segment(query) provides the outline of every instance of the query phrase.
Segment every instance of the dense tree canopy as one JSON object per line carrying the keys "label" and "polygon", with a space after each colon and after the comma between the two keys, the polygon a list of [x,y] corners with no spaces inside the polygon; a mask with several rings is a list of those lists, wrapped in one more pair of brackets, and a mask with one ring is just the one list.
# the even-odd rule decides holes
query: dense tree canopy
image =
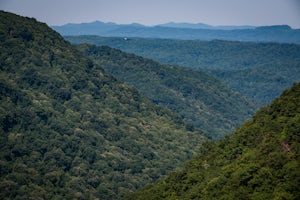
{"label": "dense tree canopy", "polygon": [[300,45],[294,44],[264,43],[244,42],[222,41],[218,40],[208,41],[186,40],[154,39],[130,38],[126,40],[122,38],[91,36],[79,36],[75,37],[69,36],[65,38],[74,43],[89,43],[99,45],[105,45],[119,49],[123,51],[132,53],[167,64],[173,64],[181,66],[196,68],[201,68],[214,75],[240,93],[254,100],[260,105],[270,103],[273,99],[281,94],[286,88],[291,87],[293,83],[300,81]]}
{"label": "dense tree canopy", "polygon": [[231,133],[247,119],[251,117],[253,113],[254,107],[253,103],[244,97],[230,89],[230,88],[214,77],[200,70],[186,68],[168,65],[163,65],[155,61],[131,54],[125,53],[119,50],[110,48],[106,46],[100,47],[85,44],[76,47],[85,54],[90,57],[97,63],[101,65],[106,70],[121,80],[131,84],[154,102],[158,104],[169,108],[180,114],[186,122],[195,127],[210,133],[212,138],[220,138],[227,134]]}
{"label": "dense tree canopy", "polygon": [[[156,181],[175,169],[179,169],[156,183],[129,195],[128,199],[288,199],[299,199],[300,168],[299,164],[300,84],[295,84],[293,88],[286,91],[269,106],[262,109],[231,136],[215,143],[203,143],[206,139],[203,133],[190,124],[183,121],[181,116],[161,105],[169,104],[172,109],[179,113],[181,108],[173,109],[175,99],[169,97],[180,97],[183,102],[200,106],[207,105],[194,102],[200,95],[210,107],[218,109],[218,113],[222,113],[229,125],[220,124],[223,128],[232,127],[234,116],[227,112],[231,104],[235,104],[239,110],[247,107],[232,100],[241,98],[218,80],[198,70],[188,70],[174,66],[164,65],[110,48],[84,45],[77,48],[89,55],[92,59],[85,56],[61,36],[47,26],[35,20],[0,11],[0,182],[0,199],[120,199],[146,184]],[[279,83],[288,83],[298,78],[298,45],[257,44],[278,55],[265,58],[272,58],[269,63],[260,63],[259,52],[263,52],[259,47],[256,51],[254,43],[254,63],[238,68],[239,63],[232,68],[212,73],[236,80],[237,74],[245,72],[249,84],[260,83],[256,70],[263,75],[272,75],[277,65],[277,79]],[[214,41],[209,44],[228,48],[232,45],[251,46],[252,43],[237,43]],[[142,86],[142,82],[151,82],[156,90],[152,90],[151,85],[143,85],[153,101],[160,105],[155,104],[140,93],[138,85]],[[121,81],[121,77],[137,79],[135,88]],[[215,61],[221,63],[226,53],[215,51]],[[235,46],[231,52],[228,62],[240,60],[238,54],[233,57],[231,53],[238,52]],[[198,153],[182,170],[182,163],[197,154]],[[175,53],[177,42],[169,40]],[[237,70],[239,73],[228,75],[226,70]],[[163,45],[164,41],[153,40],[155,44]],[[118,71],[123,68],[133,73]],[[166,89],[170,89],[167,94],[160,93]],[[110,74],[119,73],[118,79]],[[194,91],[193,83],[200,90]],[[152,51],[159,55],[163,51]],[[203,82],[210,83],[201,88]],[[117,71],[107,73],[108,69]],[[273,84],[271,76],[268,82]],[[219,89],[230,92],[222,93]],[[291,76],[288,82],[286,76]],[[162,94],[155,97],[155,93]],[[118,38],[117,44],[121,44]]]}
{"label": "dense tree canopy", "polygon": [[129,197],[128,199],[238,199],[284,199],[295,200],[300,198],[300,191],[299,187],[300,177],[300,83],[296,83],[291,89],[287,90],[269,106],[263,108],[250,120],[237,130],[235,134],[215,143],[207,143],[203,145],[201,153],[185,165],[185,169],[170,174],[165,178],[161,180],[154,185],[149,185],[143,189]]}
{"label": "dense tree canopy", "polygon": [[176,114],[152,103],[134,88],[118,80],[105,72],[101,67],[85,57],[59,35],[44,24],[38,22],[34,19],[25,18],[1,11],[0,16],[0,146],[0,199],[117,199],[149,182],[156,180],[194,155],[204,138],[199,131],[190,130]]}

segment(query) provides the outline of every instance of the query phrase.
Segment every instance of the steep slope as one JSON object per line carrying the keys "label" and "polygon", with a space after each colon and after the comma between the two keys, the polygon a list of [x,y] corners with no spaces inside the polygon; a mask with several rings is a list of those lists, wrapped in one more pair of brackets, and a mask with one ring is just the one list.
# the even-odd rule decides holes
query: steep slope
{"label": "steep slope", "polygon": [[235,134],[216,143],[208,143],[202,147],[202,152],[195,158],[187,164],[184,170],[172,173],[165,178],[154,185],[150,185],[130,197],[129,199],[239,199],[300,199],[300,193],[299,185],[300,181],[300,83],[296,83],[291,89],[287,90],[269,106],[262,109],[249,121],[244,124]]}
{"label": "steep slope", "polygon": [[[245,120],[250,118],[253,113],[254,105],[244,97],[234,92],[214,77],[202,71],[180,67],[166,65],[162,65],[154,61],[131,54],[125,53],[118,50],[107,47],[100,47],[89,45],[78,45],[78,49],[91,58],[97,63],[101,65],[107,71],[111,73],[119,79],[128,83],[134,86],[142,93],[156,103],[167,107],[180,114],[184,120],[197,128],[201,130],[205,130],[211,134],[213,138],[220,138],[226,134],[232,133],[234,129],[242,124]],[[191,125],[190,129],[194,128]]]}
{"label": "steep slope", "polygon": [[191,157],[203,139],[199,132],[188,130],[179,117],[171,111],[153,104],[135,89],[117,80],[75,49],[70,43],[65,41],[60,35],[45,25],[35,20],[0,11],[0,103],[0,199],[117,199],[143,185],[147,182],[151,182],[177,167],[185,160]]}
{"label": "steep slope", "polygon": [[292,44],[262,43],[239,42],[221,41],[217,40],[211,41],[196,41],[188,40],[184,41],[178,40],[153,39],[131,38],[123,39],[125,38],[106,38],[94,36],[79,36],[77,37],[65,37],[73,43],[89,43],[99,45],[105,45],[148,58],[167,64],[173,64],[181,66],[200,68],[215,75],[237,91],[242,94],[258,102],[260,105],[269,103],[283,92],[285,88],[291,87],[294,82],[300,82],[300,45]]}

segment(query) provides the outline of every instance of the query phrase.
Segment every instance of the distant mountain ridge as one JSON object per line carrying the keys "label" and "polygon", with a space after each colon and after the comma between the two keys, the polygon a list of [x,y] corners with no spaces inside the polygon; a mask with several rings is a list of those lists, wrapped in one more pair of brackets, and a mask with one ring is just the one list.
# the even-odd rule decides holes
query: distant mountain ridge
{"label": "distant mountain ridge", "polygon": [[112,23],[106,23],[98,21],[89,23],[73,24],[68,24],[60,26],[52,26],[52,28],[64,36],[71,35],[95,35],[109,37],[131,37],[154,38],[174,39],[193,40],[211,40],[216,39],[238,41],[270,42],[293,43],[300,43],[300,29],[293,29],[286,25],[264,26],[260,27],[244,26],[212,26],[200,23],[196,24],[184,23],[169,23],[153,26],[146,26],[139,24],[129,24],[123,25]]}
{"label": "distant mountain ridge", "polygon": [[110,32],[120,28],[130,27],[134,28],[135,27],[146,27],[143,25],[135,23],[131,24],[123,25],[110,22],[104,23],[106,22],[97,21],[93,21],[95,22],[77,24],[75,23],[70,23],[60,26],[53,26],[52,28],[59,30],[63,30],[61,31],[66,35],[74,35],[72,34],[79,35],[84,35],[97,34],[101,34],[106,32]]}
{"label": "distant mountain ridge", "polygon": [[212,26],[207,24],[201,23],[182,23],[170,22],[168,23],[156,25],[158,26],[167,27],[178,28],[182,28],[199,29],[209,29],[226,30],[244,29],[253,29],[257,27],[255,26],[246,26],[248,25],[242,26]]}

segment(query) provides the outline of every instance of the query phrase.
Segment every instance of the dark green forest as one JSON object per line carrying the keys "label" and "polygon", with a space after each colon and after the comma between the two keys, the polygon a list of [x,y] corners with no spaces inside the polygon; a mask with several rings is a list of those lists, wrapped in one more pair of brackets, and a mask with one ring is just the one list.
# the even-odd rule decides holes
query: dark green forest
{"label": "dark green forest", "polygon": [[287,90],[269,106],[263,108],[255,114],[253,118],[242,126],[231,136],[214,143],[209,142],[204,144],[201,148],[201,153],[186,164],[185,169],[171,173],[165,178],[152,185],[148,185],[143,189],[128,197],[128,199],[138,200],[159,199],[244,199],[251,200],[278,199],[293,200],[300,199],[300,190],[299,186],[300,180],[300,83],[296,83],[292,88]]}
{"label": "dark green forest", "polygon": [[300,81],[300,45],[294,44],[265,43],[243,42],[239,42],[215,40],[209,41],[187,40],[155,39],[129,38],[126,39],[122,38],[93,36],[66,36],[65,38],[75,44],[84,43],[88,43],[98,45],[106,45],[127,52],[136,54],[144,57],[153,59],[161,63],[168,64],[173,64],[181,66],[204,69],[207,72],[211,73],[226,83],[235,90],[262,105],[270,103],[273,99],[281,94],[286,88],[291,87],[293,83]]}
{"label": "dark green forest", "polygon": [[172,170],[181,166],[183,162],[191,158],[198,150],[205,138],[200,131],[190,129],[189,125],[185,124],[179,116],[170,110],[154,104],[131,86],[119,81],[104,71],[101,66],[84,56],[62,37],[46,25],[35,20],[0,11],[0,129],[0,199],[119,199],[129,192],[141,187],[147,183],[155,181]]}
{"label": "dark green forest", "polygon": [[181,115],[185,121],[189,124],[191,130],[195,128],[209,132],[214,139],[221,138],[226,134],[230,134],[246,120],[250,118],[253,114],[255,105],[250,101],[244,97],[230,89],[230,88],[214,77],[200,70],[174,66],[170,65],[163,65],[155,61],[131,54],[125,53],[118,50],[106,46],[100,47],[85,44],[77,46],[80,51],[94,60],[94,62],[102,66],[106,71],[111,73],[120,80],[128,83],[137,88],[140,92],[159,105],[167,107]]}
{"label": "dark green forest", "polygon": [[[86,44],[74,46],[45,24],[34,19],[0,11],[0,195],[0,199],[162,199],[280,199],[295,200],[300,199],[300,83],[296,83],[268,106],[262,108],[231,135],[220,138],[221,133],[232,129],[249,117],[258,104],[268,102],[299,78],[299,45],[289,44],[228,42],[215,40],[209,42],[128,38],[66,37],[73,43],[90,42],[100,46],[105,41],[121,49],[126,47],[134,49],[138,55],[147,54],[152,60],[105,46],[100,47]],[[253,103],[230,88],[226,83],[257,102]],[[166,61],[155,59],[160,56],[165,56]],[[188,60],[201,65],[188,65]],[[212,75],[222,78],[224,83]],[[220,139],[212,143],[211,138]]]}

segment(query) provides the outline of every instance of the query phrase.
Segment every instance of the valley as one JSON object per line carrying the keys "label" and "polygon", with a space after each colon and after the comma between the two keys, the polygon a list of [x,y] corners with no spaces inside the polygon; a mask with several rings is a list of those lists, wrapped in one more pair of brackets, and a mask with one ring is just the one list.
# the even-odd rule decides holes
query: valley
{"label": "valley", "polygon": [[201,153],[187,163],[185,169],[170,174],[165,178],[152,185],[149,185],[132,195],[127,199],[218,199],[298,199],[300,196],[300,191],[298,185],[300,178],[299,164],[300,162],[299,154],[300,124],[300,84],[294,84],[292,88],[285,91],[268,106],[263,108],[254,115],[252,119],[239,128],[232,136],[215,143],[207,143],[203,145]]}
{"label": "valley", "polygon": [[[149,29],[138,24],[120,27],[113,23],[106,23],[85,24],[97,31],[99,24],[110,37],[80,35],[67,36],[34,19],[0,10],[0,199],[231,199],[300,199],[299,184],[300,178],[300,126],[300,48],[297,31],[286,26],[262,27],[230,27],[234,30],[216,30],[212,27],[205,31],[212,34],[229,33],[228,37],[217,40],[190,40],[203,30],[193,27],[188,38],[186,28],[175,26],[192,26],[188,24],[167,24]],[[224,41],[238,33],[244,37],[249,28],[255,36],[249,41]],[[177,30],[175,40],[156,36],[163,30],[170,34]],[[131,37],[132,27],[147,38]],[[68,34],[79,28],[69,24]],[[275,36],[260,42],[266,33]],[[121,37],[111,37],[119,31],[123,32]]]}
{"label": "valley", "polygon": [[183,120],[188,123],[191,129],[195,128],[205,131],[214,139],[219,139],[231,133],[245,121],[251,117],[254,112],[256,105],[251,101],[234,91],[226,85],[216,78],[207,73],[202,70],[196,70],[170,65],[163,65],[155,61],[107,47],[98,47],[90,45],[78,45],[77,48],[87,56],[94,60],[94,62],[102,66],[108,72],[120,80],[132,85],[137,88],[140,92],[149,98],[152,102],[170,109],[182,116]]}
{"label": "valley", "polygon": [[259,107],[269,103],[288,87],[291,87],[294,82],[300,82],[300,45],[294,44],[264,43],[243,42],[214,40],[210,41],[186,40],[157,39],[131,38],[124,40],[124,38],[91,36],[65,36],[66,39],[75,44],[86,43],[98,45],[105,45],[152,59],[161,63],[182,66],[192,68],[199,68],[215,76],[241,94],[256,102]]}

